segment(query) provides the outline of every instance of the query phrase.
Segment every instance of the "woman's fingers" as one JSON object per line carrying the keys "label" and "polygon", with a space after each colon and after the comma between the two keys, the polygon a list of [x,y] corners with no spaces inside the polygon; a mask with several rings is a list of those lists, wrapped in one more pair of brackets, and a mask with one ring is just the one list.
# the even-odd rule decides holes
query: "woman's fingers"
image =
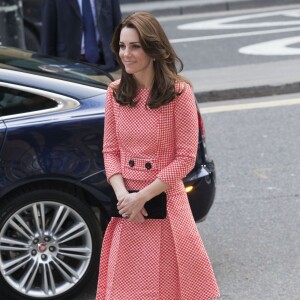
{"label": "woman's fingers", "polygon": [[131,221],[141,223],[139,222],[144,222],[146,216],[148,215],[146,210],[143,206],[143,205],[139,200],[136,195],[136,193],[133,193],[125,195],[122,199],[118,200],[117,207],[118,208],[120,215],[124,218],[128,219]]}
{"label": "woman's fingers", "polygon": [[145,208],[143,207],[141,211],[141,214],[146,217],[148,216],[148,214]]}
{"label": "woman's fingers", "polygon": [[135,216],[131,216],[129,219],[129,221],[131,221],[137,223],[142,223],[146,220],[145,219],[141,212],[138,212]]}

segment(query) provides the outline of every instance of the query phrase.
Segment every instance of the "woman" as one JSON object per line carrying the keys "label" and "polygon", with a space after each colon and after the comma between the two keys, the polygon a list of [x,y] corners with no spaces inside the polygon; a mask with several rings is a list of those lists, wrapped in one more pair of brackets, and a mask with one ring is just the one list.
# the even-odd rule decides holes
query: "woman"
{"label": "woman", "polygon": [[[198,131],[197,110],[192,90],[188,82],[177,74],[176,61],[182,66],[182,62],[176,55],[158,21],[149,13],[134,13],[126,18],[116,29],[112,43],[112,49],[117,54],[122,70],[121,79],[112,83],[108,89],[107,96],[103,153],[108,180],[114,191],[118,201],[117,208],[123,218],[112,217],[105,234],[101,256],[97,300],[192,300],[211,299],[219,297],[218,288],[212,268],[193,219],[182,179],[194,167],[198,141]],[[167,216],[163,219],[146,219],[148,212],[143,207],[148,201],[163,192],[167,194]],[[128,193],[134,189],[136,193]]]}

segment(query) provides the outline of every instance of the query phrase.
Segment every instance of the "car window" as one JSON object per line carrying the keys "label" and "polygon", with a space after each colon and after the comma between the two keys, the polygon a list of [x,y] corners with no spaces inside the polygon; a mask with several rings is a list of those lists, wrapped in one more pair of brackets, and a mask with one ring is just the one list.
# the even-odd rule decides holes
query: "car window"
{"label": "car window", "polygon": [[4,87],[0,87],[0,115],[5,116],[35,111],[52,108],[57,106],[57,102],[47,98],[40,95],[35,94],[19,90],[12,88]]}

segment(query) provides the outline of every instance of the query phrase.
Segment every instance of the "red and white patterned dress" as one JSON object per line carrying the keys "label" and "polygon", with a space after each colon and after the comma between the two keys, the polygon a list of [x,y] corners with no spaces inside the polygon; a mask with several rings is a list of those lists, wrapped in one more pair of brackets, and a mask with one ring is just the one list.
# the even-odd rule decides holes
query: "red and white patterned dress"
{"label": "red and white patterned dress", "polygon": [[[185,83],[178,83],[175,87],[183,92],[170,103],[157,109],[150,109],[145,105],[150,89],[139,89],[137,95],[138,104],[134,107],[121,106],[114,100],[111,85],[108,89],[107,96],[103,153],[105,161],[105,166],[108,180],[113,174],[121,173],[128,191],[142,189],[158,177],[170,186],[167,192],[167,218],[162,220],[150,219],[141,224],[134,223],[122,218],[112,218],[106,231],[102,247],[98,284],[96,300],[205,300],[219,297],[219,291],[210,262],[194,221],[189,205],[182,179],[194,166],[198,140],[198,128],[197,113],[193,93],[189,85]],[[151,163],[152,169],[144,168],[147,162]],[[130,160],[134,160],[134,166],[128,164]]]}

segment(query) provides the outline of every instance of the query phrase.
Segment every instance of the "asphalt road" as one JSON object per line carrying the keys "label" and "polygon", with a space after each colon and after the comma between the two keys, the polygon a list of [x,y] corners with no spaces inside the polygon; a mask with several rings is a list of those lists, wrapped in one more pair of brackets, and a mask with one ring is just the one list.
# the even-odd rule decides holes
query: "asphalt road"
{"label": "asphalt road", "polygon": [[271,62],[275,62],[283,60],[292,60],[300,58],[299,36],[300,28],[300,5],[274,7],[237,11],[165,17],[159,18],[178,55],[183,61],[185,66],[184,70],[191,70],[217,68]]}
{"label": "asphalt road", "polygon": [[[300,154],[299,150],[300,140],[300,93],[273,97],[200,104],[202,114],[206,129],[207,141],[210,156],[215,160],[217,171],[217,192],[215,202],[206,221],[197,225],[212,262],[222,295],[221,300],[255,300],[259,299],[270,300],[298,300],[300,292],[299,280],[300,258],[300,243],[299,236],[300,220],[299,216],[300,206],[299,181],[300,177]],[[83,293],[73,300],[94,300],[95,281]]]}
{"label": "asphalt road", "polygon": [[[255,300],[259,299],[272,300],[294,300],[299,299],[300,289],[299,280],[300,258],[300,243],[299,236],[300,220],[299,216],[300,206],[299,184],[300,180],[300,154],[299,150],[300,140],[300,94],[292,94],[278,97],[261,98],[239,101],[233,101],[205,104],[200,105],[203,110],[203,117],[206,125],[207,141],[211,155],[216,162],[218,180],[216,200],[208,219],[198,227],[212,261],[224,300]],[[269,105],[270,107],[258,108],[263,105]],[[208,106],[211,111],[221,111],[209,113]]]}

